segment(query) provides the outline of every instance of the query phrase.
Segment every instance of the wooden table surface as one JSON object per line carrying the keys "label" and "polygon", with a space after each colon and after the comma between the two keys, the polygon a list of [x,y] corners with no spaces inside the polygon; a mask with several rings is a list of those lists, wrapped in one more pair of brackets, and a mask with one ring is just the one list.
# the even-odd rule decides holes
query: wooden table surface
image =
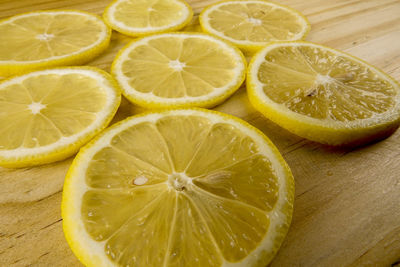
{"label": "wooden table surface", "polygon": [[[400,130],[385,140],[359,149],[334,149],[296,137],[266,119],[252,108],[247,99],[245,88],[241,88],[235,95],[215,109],[238,116],[262,130],[276,145],[292,169],[296,183],[296,194],[293,221],[286,239],[271,266],[395,266],[400,264]],[[63,180],[72,159],[33,168],[16,169],[0,169],[0,266],[80,266],[64,239],[60,211],[60,205]],[[396,79],[400,81],[400,0],[275,0],[297,9],[307,16],[312,26],[308,41],[316,42],[349,52],[381,68]],[[27,11],[58,8],[79,9],[101,14],[109,0],[0,0],[0,18]],[[117,51],[130,39],[114,32],[111,44],[105,53],[88,64],[108,70]],[[199,30],[197,16],[203,7],[217,1],[211,0],[189,0],[196,15],[188,30]],[[142,111],[124,100],[115,120]]]}

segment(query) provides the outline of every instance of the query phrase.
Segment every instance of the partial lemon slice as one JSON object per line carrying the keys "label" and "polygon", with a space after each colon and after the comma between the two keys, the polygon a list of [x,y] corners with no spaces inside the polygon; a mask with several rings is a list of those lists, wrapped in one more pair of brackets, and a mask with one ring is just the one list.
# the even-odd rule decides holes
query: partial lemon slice
{"label": "partial lemon slice", "polygon": [[236,48],[218,39],[202,33],[168,33],[150,36],[131,43],[118,54],[112,65],[112,73],[121,86],[124,95],[132,102],[146,108],[161,107],[211,107],[223,101],[236,91],[245,79],[246,62],[242,53]]}
{"label": "partial lemon slice", "polygon": [[0,21],[0,76],[7,76],[49,66],[72,65],[82,64],[92,59],[106,49],[110,41],[111,31],[98,16],[81,11],[63,10],[55,10],[53,11],[38,11],[17,15],[4,20]]}
{"label": "partial lemon slice", "polygon": [[254,52],[260,49],[272,41],[288,41],[304,39],[310,28],[310,25],[306,18],[299,12],[291,8],[274,3],[261,0],[235,0],[233,1],[225,1],[217,3],[206,8],[201,13],[199,18],[202,29],[206,32],[220,37],[236,45],[240,48],[247,52]]}
{"label": "partial lemon slice", "polygon": [[332,145],[359,144],[383,137],[397,128],[400,122],[400,86],[395,80],[376,68],[363,61],[342,52],[316,44],[305,42],[279,42],[268,46],[261,51],[252,59],[248,72],[247,87],[250,100],[256,108],[268,118],[290,131],[302,137],[315,141]]}
{"label": "partial lemon slice", "polygon": [[70,67],[36,71],[0,82],[0,166],[9,167],[21,167],[47,163],[63,159],[77,152],[80,147],[108,125],[117,110],[120,100],[120,94],[115,83],[109,74],[96,68],[82,67]]}
{"label": "partial lemon slice", "polygon": [[242,120],[218,112],[198,109],[185,109],[143,114],[126,119],[105,131],[81,150],[75,159],[67,175],[64,186],[62,205],[63,228],[68,242],[79,259],[88,266],[266,266],[275,254],[287,232],[291,219],[294,189],[293,177],[285,162],[270,140],[259,131]]}
{"label": "partial lemon slice", "polygon": [[111,4],[107,6],[104,12],[103,17],[106,23],[115,30],[130,36],[142,36],[157,33],[175,31],[181,29],[191,21],[193,14],[191,7],[184,0],[114,0]]}

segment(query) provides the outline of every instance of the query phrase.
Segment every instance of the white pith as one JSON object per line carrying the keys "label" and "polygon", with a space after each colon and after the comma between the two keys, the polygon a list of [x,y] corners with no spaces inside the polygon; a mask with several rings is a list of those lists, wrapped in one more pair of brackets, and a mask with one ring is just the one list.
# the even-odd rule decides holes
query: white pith
{"label": "white pith", "polygon": [[[259,150],[259,154],[265,155],[271,162],[271,164],[278,178],[279,188],[279,196],[276,204],[273,210],[269,212],[270,224],[268,231],[258,247],[240,262],[232,263],[225,261],[222,266],[250,266],[256,263],[262,251],[270,251],[275,246],[274,241],[276,234],[276,230],[284,224],[288,223],[288,215],[282,211],[283,207],[288,204],[288,199],[284,198],[288,191],[287,174],[282,164],[276,157],[276,153],[266,141],[254,130],[243,125],[235,120],[228,118],[209,112],[204,112],[196,110],[177,110],[154,114],[150,114],[140,117],[132,118],[127,120],[122,124],[107,131],[93,144],[89,145],[81,151],[75,161],[80,163],[73,166],[69,173],[69,178],[64,189],[63,202],[63,211],[64,227],[68,228],[68,233],[70,245],[74,247],[74,251],[81,251],[81,259],[85,263],[91,263],[95,266],[117,266],[105,255],[104,246],[106,241],[100,242],[94,241],[85,230],[81,215],[81,203],[83,195],[89,188],[85,182],[85,174],[91,158],[100,150],[109,144],[114,135],[136,124],[144,122],[155,122],[162,117],[172,115],[187,115],[204,116],[213,123],[230,123],[252,138],[258,146]],[[174,185],[173,174],[166,183],[172,191]],[[183,183],[187,182],[183,174]],[[178,182],[177,187],[181,186]]]}

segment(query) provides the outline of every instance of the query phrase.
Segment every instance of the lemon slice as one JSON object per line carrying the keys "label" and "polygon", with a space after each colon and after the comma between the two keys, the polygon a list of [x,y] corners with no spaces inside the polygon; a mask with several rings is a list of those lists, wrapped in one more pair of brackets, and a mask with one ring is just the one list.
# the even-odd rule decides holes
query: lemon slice
{"label": "lemon slice", "polygon": [[236,48],[220,40],[205,34],[197,33],[167,33],[146,37],[127,45],[117,56],[112,65],[112,73],[122,88],[124,96],[134,103],[146,108],[161,107],[211,107],[223,101],[237,90],[245,79],[246,62],[242,53]]}
{"label": "lemon slice", "polygon": [[333,49],[307,42],[280,42],[268,46],[261,51],[252,59],[248,72],[247,87],[250,100],[254,106],[268,118],[290,131],[302,137],[315,141],[332,145],[355,145],[360,144],[384,137],[397,128],[400,122],[400,86],[395,80],[376,68],[352,56]]}
{"label": "lemon slice", "polygon": [[62,10],[56,10],[52,11],[38,11],[17,15],[4,20],[0,21],[0,76],[7,76],[49,66],[72,65],[82,64],[90,60],[98,55],[107,48],[110,40],[111,31],[99,17],[82,11]]}
{"label": "lemon slice", "polygon": [[193,14],[191,7],[184,0],[116,0],[107,6],[104,12],[103,17],[106,23],[115,30],[130,36],[142,36],[157,33],[175,31],[181,29],[191,21]]}
{"label": "lemon slice", "polygon": [[115,83],[110,75],[96,68],[81,67],[64,68],[36,71],[0,82],[0,166],[9,167],[21,167],[47,163],[63,159],[77,152],[78,149],[100,131],[106,127],[111,120],[117,109],[120,101],[120,94]]}
{"label": "lemon slice", "polygon": [[310,30],[310,25],[306,18],[300,13],[292,8],[261,0],[235,0],[233,1],[225,1],[217,3],[206,8],[202,11],[199,18],[202,29],[206,32],[220,37],[234,44],[245,51],[250,52],[254,52],[260,49],[272,41],[290,41],[303,39]]}
{"label": "lemon slice", "polygon": [[259,131],[242,120],[218,112],[198,109],[180,109],[138,115],[127,119],[106,130],[81,150],[73,162],[65,180],[62,204],[63,227],[67,240],[77,257],[87,266],[262,266],[266,266],[277,251],[288,229],[291,219],[294,189],[293,178],[285,162],[273,144]]}

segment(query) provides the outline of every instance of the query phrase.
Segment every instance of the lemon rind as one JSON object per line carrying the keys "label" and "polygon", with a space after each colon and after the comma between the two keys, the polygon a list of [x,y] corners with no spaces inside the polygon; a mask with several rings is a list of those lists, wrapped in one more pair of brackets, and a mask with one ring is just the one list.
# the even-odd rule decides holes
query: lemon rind
{"label": "lemon rind", "polygon": [[227,36],[214,29],[210,26],[206,17],[208,14],[219,6],[226,4],[238,2],[261,2],[266,3],[269,5],[278,7],[285,10],[289,10],[293,14],[294,14],[303,20],[303,24],[304,28],[302,33],[300,34],[298,38],[293,38],[289,41],[304,40],[307,36],[311,29],[311,25],[307,18],[301,13],[297,10],[286,5],[276,3],[262,0],[225,0],[212,4],[203,9],[199,16],[199,20],[201,28],[204,32],[212,35],[217,36],[232,44],[236,46],[243,51],[247,52],[252,54],[258,51],[264,47],[271,42],[256,42],[240,40],[237,40]]}
{"label": "lemon rind", "polygon": [[49,59],[45,59],[28,61],[0,61],[0,75],[5,77],[13,75],[18,75],[32,71],[52,67],[72,65],[80,65],[88,62],[102,53],[109,45],[111,37],[111,28],[109,28],[99,16],[85,11],[69,9],[56,9],[54,10],[45,10],[22,13],[8,18],[0,20],[0,24],[8,22],[24,16],[34,16],[43,13],[72,13],[86,16],[87,17],[91,17],[93,21],[97,21],[104,29],[103,33],[97,42],[79,51],[66,55],[53,57]]}
{"label": "lemon rind", "polygon": [[[223,102],[239,89],[243,83],[246,76],[247,62],[242,52],[236,47],[231,45],[220,38],[203,33],[191,32],[172,32],[143,37],[132,41],[119,51],[114,60],[111,67],[111,73],[120,85],[123,95],[132,103],[145,108],[154,108],[158,109],[163,108],[185,108],[194,107],[211,108]],[[238,65],[236,69],[236,81],[232,81],[226,88],[219,88],[213,92],[199,97],[167,98],[159,97],[152,94],[138,92],[127,83],[125,78],[121,71],[121,66],[124,61],[123,57],[137,46],[148,41],[149,40],[165,36],[186,36],[186,38],[195,37],[204,37],[211,41],[215,42],[230,50],[232,55],[236,57],[236,61]]]}
{"label": "lemon rind", "polygon": [[15,80],[23,80],[27,77],[42,73],[58,73],[66,71],[72,73],[85,74],[92,77],[96,77],[98,81],[102,78],[102,87],[105,88],[108,96],[107,103],[102,111],[97,113],[98,119],[84,130],[74,135],[70,136],[68,141],[60,145],[61,140],[49,145],[31,149],[0,150],[0,166],[10,168],[17,168],[33,166],[49,163],[65,159],[74,154],[86,143],[102,130],[110,123],[118,108],[121,100],[121,94],[118,85],[108,73],[100,69],[93,67],[83,66],[85,67],[64,67],[35,71],[18,76],[9,78],[0,82],[0,88],[5,85],[14,83]]}
{"label": "lemon rind", "polygon": [[[385,137],[385,133],[395,130],[400,125],[400,84],[394,79],[379,69],[356,57],[344,52],[318,44],[302,41],[283,41],[279,42],[272,42],[254,56],[249,64],[247,76],[247,90],[249,99],[253,106],[265,116],[272,121],[293,133],[304,138],[321,143],[331,145],[356,145],[368,142],[377,139]],[[258,81],[257,74],[257,70],[263,59],[268,52],[276,47],[285,46],[298,46],[302,45],[311,46],[327,50],[363,65],[369,68],[383,79],[391,83],[397,91],[396,99],[396,106],[391,110],[376,117],[348,122],[326,121],[313,118],[291,111],[283,106],[272,101],[262,92],[262,83]]]}
{"label": "lemon rind", "polygon": [[114,10],[118,3],[126,0],[113,0],[105,9],[103,13],[103,17],[104,21],[108,26],[117,31],[123,34],[133,37],[140,37],[160,33],[177,31],[183,28],[192,20],[193,16],[193,11],[190,5],[183,0],[174,0],[178,3],[182,4],[187,12],[186,16],[180,21],[179,21],[174,24],[166,25],[162,27],[148,27],[151,28],[147,30],[143,30],[143,28],[137,28],[126,26],[119,25],[124,23],[122,22],[116,21],[113,16]]}
{"label": "lemon rind", "polygon": [[[291,172],[287,164],[273,143],[258,129],[238,118],[220,112],[198,108],[192,108],[188,109],[168,109],[156,112],[156,111],[145,112],[128,118],[115,124],[105,131],[98,135],[82,148],[74,160],[66,176],[62,199],[62,208],[63,228],[66,239],[72,250],[79,260],[87,266],[115,266],[106,255],[102,246],[103,242],[99,242],[93,241],[86,231],[80,218],[81,206],[80,200],[84,193],[88,188],[83,179],[85,172],[90,160],[98,150],[102,148],[116,133],[120,132],[124,129],[142,121],[148,121],[146,117],[156,114],[156,119],[161,118],[160,114],[173,115],[181,115],[183,111],[188,115],[205,114],[207,119],[213,120],[213,117],[220,117],[215,122],[230,122],[237,126],[247,134],[251,132],[250,136],[255,138],[258,144],[262,145],[263,153],[268,154],[275,171],[279,172],[278,179],[280,184],[278,201],[271,213],[279,214],[278,219],[272,221],[264,239],[256,249],[240,262],[232,263],[224,262],[223,266],[264,266],[270,262],[277,252],[285,237],[289,228],[292,216],[294,196],[294,180]],[[73,193],[79,194],[77,198]],[[88,248],[95,252],[91,253]],[[95,146],[101,142],[97,147]]]}

